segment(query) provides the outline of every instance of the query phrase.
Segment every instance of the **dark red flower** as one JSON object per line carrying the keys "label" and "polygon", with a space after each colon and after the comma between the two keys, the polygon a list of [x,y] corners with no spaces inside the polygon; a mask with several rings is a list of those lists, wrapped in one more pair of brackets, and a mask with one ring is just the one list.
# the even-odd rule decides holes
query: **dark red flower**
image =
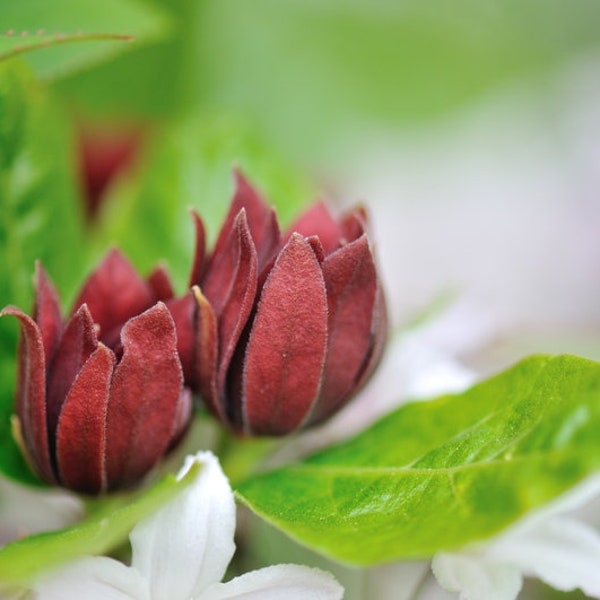
{"label": "dark red flower", "polygon": [[23,449],[32,467],[43,480],[85,493],[96,494],[129,486],[137,482],[150,470],[181,435],[191,415],[190,393],[183,385],[182,369],[176,348],[177,338],[173,318],[163,301],[173,295],[165,272],[157,270],[148,281],[143,281],[119,252],[113,249],[85,283],[68,320],[62,320],[56,292],[41,266],[37,264],[35,282],[36,300],[33,318],[14,306],[7,306],[0,315],[13,315],[20,320],[22,332],[20,345],[16,400],[16,411]]}
{"label": "dark red flower", "polygon": [[85,215],[88,221],[92,222],[98,215],[107,190],[117,177],[133,167],[142,145],[144,132],[142,127],[131,124],[127,124],[103,126],[88,123],[79,127],[78,134],[78,156],[82,187]]}
{"label": "dark red flower", "polygon": [[383,296],[366,230],[366,215],[363,209],[353,210],[337,222],[322,203],[318,203],[301,216],[285,234],[281,235],[275,214],[242,176],[238,174],[236,192],[212,254],[206,257],[204,247],[204,229],[198,216],[194,215],[198,240],[191,278],[192,292],[177,302],[178,333],[187,329],[187,341],[180,348],[186,381],[197,390],[214,413],[234,431],[254,434],[281,435],[321,422],[343,407],[372,373],[380,358],[386,336],[386,316]]}

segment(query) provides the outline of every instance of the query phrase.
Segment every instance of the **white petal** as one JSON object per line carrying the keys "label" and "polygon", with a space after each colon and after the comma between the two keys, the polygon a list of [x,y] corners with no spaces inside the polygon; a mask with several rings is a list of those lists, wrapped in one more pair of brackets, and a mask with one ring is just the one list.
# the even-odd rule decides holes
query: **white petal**
{"label": "white petal", "polygon": [[459,554],[439,553],[433,557],[432,570],[440,585],[449,591],[460,592],[460,600],[515,600],[522,586],[522,578],[518,569],[510,564],[485,560],[483,556],[472,554]]}
{"label": "white petal", "polygon": [[85,598],[85,600],[149,600],[149,593],[147,583],[137,571],[113,559],[105,557],[89,557],[72,563],[67,567],[53,573],[48,577],[41,579],[35,586],[33,596],[34,600],[64,600],[68,598]]}
{"label": "white petal", "polygon": [[382,600],[411,600],[417,597],[417,592],[423,585],[425,580],[429,575],[430,563],[423,561],[418,562],[408,561],[386,564],[371,568],[366,571],[368,591],[368,596]]}
{"label": "white petal", "polygon": [[200,463],[201,469],[196,479],[170,502],[148,518],[140,522],[130,534],[133,552],[132,565],[149,580],[152,600],[189,600],[211,584],[221,580],[234,552],[235,506],[232,491],[214,455],[209,452],[201,452],[192,457],[188,456],[178,476],[182,478],[195,463]]}
{"label": "white petal", "polygon": [[344,590],[332,575],[321,570],[295,565],[286,565],[273,566],[248,573],[223,584],[216,584],[198,596],[193,600],[225,600],[238,598],[248,600],[341,600]]}
{"label": "white petal", "polygon": [[518,565],[524,574],[536,576],[558,590],[568,591],[580,588],[589,596],[600,598],[600,535],[592,528],[579,521],[565,517],[553,517],[540,522],[538,526],[520,530],[512,535],[505,535],[490,547],[489,554],[497,559],[510,560],[513,564]]}

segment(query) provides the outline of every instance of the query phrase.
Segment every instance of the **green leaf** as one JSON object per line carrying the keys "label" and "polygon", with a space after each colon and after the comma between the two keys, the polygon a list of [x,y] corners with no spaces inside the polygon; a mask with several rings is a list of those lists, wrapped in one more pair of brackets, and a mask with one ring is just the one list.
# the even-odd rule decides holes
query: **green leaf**
{"label": "green leaf", "polygon": [[[83,236],[69,125],[66,119],[18,61],[12,61],[0,66],[0,257],[0,279],[2,286],[0,305],[15,304],[27,311],[32,303],[32,278],[35,260],[41,260],[61,291],[71,293],[81,272],[83,249]],[[9,416],[12,412],[14,379],[18,328],[12,319],[3,317],[0,321],[0,425],[0,471],[18,479],[32,481],[29,471],[25,466],[10,434]]]}
{"label": "green leaf", "polygon": [[167,476],[151,488],[140,494],[133,500],[129,497],[112,499],[108,501],[86,519],[78,524],[61,530],[38,534],[8,544],[0,550],[0,584],[9,585],[20,585],[25,584],[43,571],[54,568],[85,555],[100,555],[106,553],[125,540],[130,531],[139,521],[157,510],[164,504],[174,497],[197,476],[200,467],[196,465],[178,482],[173,474]]}
{"label": "green leaf", "polygon": [[434,401],[405,405],[353,439],[294,464],[247,480],[238,487],[237,494],[252,510],[305,545],[339,560],[362,565],[429,556],[440,550],[450,550],[492,536],[530,511],[563,493],[600,466],[600,364],[570,356],[530,358],[463,393],[441,397]]}
{"label": "green leaf", "polygon": [[[43,0],[22,0],[15,2],[8,0],[0,0],[0,9],[5,29],[0,34],[0,60],[15,54],[27,52],[29,62],[39,76],[52,77],[74,71],[106,59],[125,50],[158,38],[168,32],[168,23],[162,14],[148,4],[133,0],[106,0],[101,3],[90,0],[56,0],[50,3]],[[123,43],[134,40],[133,44]]]}
{"label": "green leaf", "polygon": [[292,146],[308,157],[323,156],[324,148],[334,153],[344,152],[349,141],[364,147],[364,132],[374,125],[405,125],[440,116],[508,83],[538,77],[564,65],[567,60],[600,44],[600,4],[589,0],[575,0],[567,4],[558,0],[499,0],[495,2],[412,0],[403,2],[355,0],[351,2],[258,0],[242,7],[236,0],[211,0],[205,11],[205,56],[219,59],[204,61],[210,99],[255,116],[286,149]]}
{"label": "green leaf", "polygon": [[96,243],[102,253],[110,243],[117,243],[142,271],[149,271],[158,260],[166,260],[181,290],[186,285],[193,254],[194,242],[194,230],[188,208],[193,207],[199,211],[207,227],[209,237],[214,241],[233,194],[233,167],[238,166],[277,209],[281,219],[286,222],[302,206],[314,198],[310,186],[286,164],[253,129],[240,120],[217,114],[207,117],[182,119],[171,125],[154,140],[147,159],[141,170],[141,180],[119,191],[108,201],[109,205],[102,219]]}

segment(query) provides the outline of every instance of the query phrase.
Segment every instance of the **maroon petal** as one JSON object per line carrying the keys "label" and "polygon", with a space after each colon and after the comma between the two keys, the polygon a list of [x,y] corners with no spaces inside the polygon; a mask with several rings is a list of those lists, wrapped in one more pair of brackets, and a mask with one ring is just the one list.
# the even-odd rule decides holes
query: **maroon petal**
{"label": "maroon petal", "polygon": [[33,467],[43,480],[53,483],[56,481],[51,462],[48,441],[45,397],[45,390],[46,384],[44,346],[41,332],[37,324],[30,317],[14,306],[9,306],[0,311],[0,316],[11,315],[19,319],[21,326],[21,335],[18,353],[18,370],[16,392],[16,412],[19,419],[26,451]]}
{"label": "maroon petal", "polygon": [[255,302],[258,279],[256,250],[248,226],[243,209],[236,221],[236,230],[237,234],[233,241],[232,252],[236,257],[235,263],[226,300],[218,317],[218,346],[219,354],[218,361],[217,386],[220,401],[224,401],[227,372],[238,342],[247,323]]}
{"label": "maroon petal", "polygon": [[154,466],[169,446],[174,430],[180,393],[182,388],[183,376],[177,352],[177,337],[173,320],[166,306],[160,302],[147,311],[127,322],[122,330],[123,357],[115,370],[110,390],[107,416],[106,469],[108,489],[125,486],[136,482]]}
{"label": "maroon petal", "polygon": [[205,267],[206,239],[206,235],[204,225],[201,218],[196,212],[192,210],[190,212],[194,221],[196,236],[196,242],[194,260],[190,275],[189,283],[189,287],[200,284]]}
{"label": "maroon petal", "polygon": [[111,380],[115,363],[115,357],[112,351],[100,343],[97,348],[82,368],[73,384],[63,405],[58,422],[56,438],[56,451],[59,477],[62,485],[83,493],[96,494],[106,491],[107,487],[105,468],[107,407]]}
{"label": "maroon petal", "polygon": [[363,369],[362,374],[360,372],[355,392],[361,388],[371,375],[380,362],[387,341],[388,329],[388,323],[386,303],[384,293],[379,285],[377,292],[373,314],[372,329],[372,344]]}
{"label": "maroon petal", "polygon": [[311,416],[311,423],[317,422],[327,417],[338,409],[355,390],[360,376],[368,359],[373,342],[373,316],[378,287],[376,270],[367,237],[363,235],[358,240],[346,245],[326,258],[322,265],[324,278],[326,283],[329,314],[328,327],[329,335],[326,364],[319,400]]}
{"label": "maroon petal", "polygon": [[127,260],[117,249],[112,249],[84,285],[74,305],[74,311],[83,304],[87,304],[95,322],[100,326],[99,339],[111,347],[117,343],[119,329],[128,319],[142,312],[152,305],[154,300],[148,286]]}
{"label": "maroon petal", "polygon": [[295,221],[288,230],[287,237],[295,231],[305,237],[318,236],[326,254],[330,254],[334,250],[339,247],[342,236],[342,231],[323,202],[320,201],[314,204]]}
{"label": "maroon petal", "polygon": [[95,350],[98,344],[93,321],[86,304],[80,307],[67,324],[48,370],[47,393],[47,414],[50,448],[55,449],[55,432],[62,406],[70,389],[83,365]]}
{"label": "maroon petal", "polygon": [[281,252],[263,289],[248,342],[243,379],[244,399],[243,408],[248,431],[260,434],[285,434],[297,429],[303,422],[311,409],[319,390],[327,343],[327,304],[326,291],[320,265],[309,243],[300,234],[292,234],[290,240]]}
{"label": "maroon petal", "polygon": [[35,280],[36,299],[34,311],[34,318],[41,332],[46,360],[48,361],[51,359],[62,330],[62,321],[58,296],[54,287],[47,276],[41,264],[37,261],[36,265]]}
{"label": "maroon petal", "polygon": [[368,217],[365,209],[362,205],[343,216],[340,222],[340,228],[344,237],[346,242],[352,242],[367,232]]}
{"label": "maroon petal", "polygon": [[196,337],[197,303],[193,293],[190,291],[185,296],[168,301],[167,305],[175,324],[177,335],[177,348],[180,359],[186,385],[195,388],[197,375],[196,370]]}
{"label": "maroon petal", "polygon": [[152,271],[147,280],[147,284],[154,297],[153,301],[161,301],[165,302],[174,297],[174,292],[168,272],[164,266],[158,266]]}
{"label": "maroon petal", "polygon": [[218,331],[217,320],[211,306],[198,287],[194,286],[192,290],[197,303],[196,330],[197,334],[196,341],[196,378],[198,391],[202,398],[213,411],[223,419],[225,415],[224,409],[219,399],[217,391]]}
{"label": "maroon petal", "polygon": [[[235,228],[235,221],[241,210],[245,210],[248,226],[258,255],[258,267],[260,272],[275,257],[281,246],[281,235],[275,212],[267,204],[240,172],[235,170],[236,189],[227,216],[219,234],[212,257],[218,256],[229,244],[230,231]],[[210,262],[209,269],[215,268]]]}

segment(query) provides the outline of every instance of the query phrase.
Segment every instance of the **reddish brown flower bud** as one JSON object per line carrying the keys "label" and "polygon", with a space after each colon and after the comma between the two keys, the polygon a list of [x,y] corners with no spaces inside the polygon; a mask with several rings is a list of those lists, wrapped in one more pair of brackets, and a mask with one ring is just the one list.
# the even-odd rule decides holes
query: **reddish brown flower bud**
{"label": "reddish brown flower bud", "polygon": [[43,480],[85,493],[96,494],[129,486],[137,482],[150,470],[181,435],[191,414],[190,390],[183,388],[183,374],[177,351],[177,336],[173,318],[164,303],[172,294],[166,275],[157,270],[147,282],[141,279],[122,255],[114,249],[104,260],[83,286],[70,318],[62,321],[56,292],[41,266],[37,265],[35,282],[36,302],[33,318],[13,306],[6,307],[0,315],[12,315],[20,320],[22,332],[20,345],[16,400],[16,411],[24,451],[32,467]]}
{"label": "reddish brown flower bud", "polygon": [[281,435],[321,422],[343,407],[370,375],[379,361],[386,336],[386,317],[383,296],[366,230],[366,215],[363,209],[354,210],[337,222],[322,203],[318,203],[302,215],[286,234],[281,235],[274,213],[241,175],[237,174],[237,189],[212,255],[205,259],[203,226],[195,215],[198,242],[191,282],[194,292],[187,297],[188,319],[176,318],[179,332],[189,326],[194,333],[188,335],[189,347],[182,355],[187,381],[197,390],[214,413],[234,431],[254,434]]}

